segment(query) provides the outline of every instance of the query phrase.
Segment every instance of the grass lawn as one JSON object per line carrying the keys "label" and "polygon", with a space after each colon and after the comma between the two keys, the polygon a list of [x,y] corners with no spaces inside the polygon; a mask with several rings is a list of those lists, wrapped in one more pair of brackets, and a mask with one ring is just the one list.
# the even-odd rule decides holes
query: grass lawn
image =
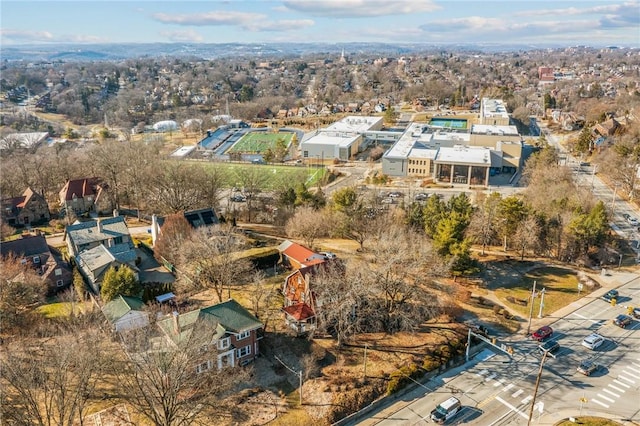
{"label": "grass lawn", "polygon": [[[533,311],[535,316],[539,311],[541,298],[539,297],[541,289],[545,288],[543,314],[551,313],[568,305],[589,293],[586,286],[578,295],[578,277],[574,272],[568,269],[557,267],[542,267],[526,273],[522,278],[515,283],[495,289],[494,294],[506,305],[525,316],[529,315],[530,307],[528,303],[524,306],[524,301],[528,301],[531,294],[534,279],[537,283],[536,290],[538,297],[534,300]],[[523,304],[516,303],[523,300]]]}
{"label": "grass lawn", "polygon": [[229,187],[237,187],[242,186],[240,177],[238,175],[237,171],[249,167],[262,171],[266,176],[265,190],[273,190],[279,187],[282,187],[282,183],[288,183],[294,186],[300,182],[304,182],[308,189],[314,186],[320,181],[321,183],[327,173],[327,169],[323,167],[317,168],[313,168],[300,166],[278,165],[237,164],[205,162],[199,162],[195,164],[201,164],[206,167],[218,168],[225,180],[225,185]]}
{"label": "grass lawn", "polygon": [[[71,302],[55,302],[40,306],[36,310],[43,315],[48,318],[62,318],[67,317],[71,314],[73,307]],[[85,312],[91,308],[91,302],[75,302],[75,308],[78,313],[80,311]]]}

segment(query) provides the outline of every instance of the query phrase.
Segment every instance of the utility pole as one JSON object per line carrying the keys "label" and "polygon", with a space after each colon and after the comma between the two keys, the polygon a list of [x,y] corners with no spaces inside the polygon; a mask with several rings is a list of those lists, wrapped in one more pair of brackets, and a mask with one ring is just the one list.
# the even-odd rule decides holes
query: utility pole
{"label": "utility pole", "polygon": [[527,330],[527,335],[531,334],[530,333],[530,328],[532,319],[533,307],[535,297],[536,281],[537,280],[534,280],[532,292],[531,297],[531,303],[530,308],[528,325]]}
{"label": "utility pole", "polygon": [[364,372],[363,377],[364,375],[364,379],[366,382],[367,370],[367,353],[368,345],[369,344],[365,343],[364,348]]}
{"label": "utility pole", "polygon": [[531,406],[528,417],[528,421],[527,426],[530,426],[532,418],[538,389],[543,369],[544,364],[548,353],[549,352],[545,351],[541,360],[538,375],[537,375],[535,387],[532,401],[531,402]]}
{"label": "utility pole", "polygon": [[539,311],[538,318],[542,318],[542,313],[544,305],[544,295],[546,290],[544,287],[541,292],[541,298],[540,307]]}
{"label": "utility pole", "polygon": [[304,404],[303,403],[303,393],[302,389],[303,381],[302,372],[303,374],[302,368],[299,372],[290,367],[281,360],[278,356],[274,356],[275,359],[279,362],[287,369],[294,374],[298,375],[299,379],[299,389],[300,405]]}

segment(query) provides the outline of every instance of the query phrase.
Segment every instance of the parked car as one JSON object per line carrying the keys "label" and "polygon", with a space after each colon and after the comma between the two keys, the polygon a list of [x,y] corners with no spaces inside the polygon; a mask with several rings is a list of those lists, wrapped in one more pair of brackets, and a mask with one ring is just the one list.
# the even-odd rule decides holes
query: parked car
{"label": "parked car", "polygon": [[585,338],[582,343],[582,346],[592,350],[596,350],[599,347],[605,342],[605,338],[597,333],[593,333]]}
{"label": "parked car", "polygon": [[393,191],[395,192],[390,192],[388,195],[388,197],[393,198],[399,198],[403,196],[403,193],[398,191]]}
{"label": "parked car", "polygon": [[618,290],[613,289],[611,290],[610,290],[602,296],[604,300],[608,301],[609,302],[614,298],[618,299],[619,294]]}
{"label": "parked car", "polygon": [[246,197],[242,195],[232,195],[234,196],[230,197],[230,200],[234,202],[246,202]]}
{"label": "parked car", "polygon": [[549,354],[553,354],[557,352],[558,351],[560,347],[559,343],[555,340],[548,340],[538,346],[538,350],[542,355],[545,353]]}
{"label": "parked car", "polygon": [[392,204],[394,203],[394,199],[392,198],[383,198],[381,201],[382,204]]}
{"label": "parked car", "polygon": [[423,201],[428,199],[428,194],[424,193],[420,193],[416,194],[415,197],[414,197],[416,201]]}
{"label": "parked car", "polygon": [[460,401],[455,397],[450,397],[450,398],[439,404],[435,409],[431,411],[430,416],[431,420],[435,422],[440,424],[444,423],[450,419],[457,414],[460,410],[462,406]]}
{"label": "parked car", "polygon": [[634,318],[639,319],[640,319],[640,308],[636,307],[631,312],[631,314]]}
{"label": "parked car", "polygon": [[629,224],[631,224],[633,226],[638,226],[639,222],[638,223],[638,219],[632,217],[628,219]]}
{"label": "parked car", "polygon": [[544,326],[540,328],[537,331],[532,334],[532,338],[537,341],[541,342],[548,338],[552,336],[553,332],[553,329],[549,326]]}
{"label": "parked car", "polygon": [[624,219],[628,221],[631,217],[629,214],[625,213],[622,215]]}
{"label": "parked car", "polygon": [[600,368],[600,365],[599,365],[591,360],[587,359],[586,359],[582,361],[581,361],[577,369],[578,372],[587,376],[589,376]]}
{"label": "parked car", "polygon": [[614,324],[622,328],[625,328],[632,323],[633,320],[631,316],[620,314],[613,321]]}

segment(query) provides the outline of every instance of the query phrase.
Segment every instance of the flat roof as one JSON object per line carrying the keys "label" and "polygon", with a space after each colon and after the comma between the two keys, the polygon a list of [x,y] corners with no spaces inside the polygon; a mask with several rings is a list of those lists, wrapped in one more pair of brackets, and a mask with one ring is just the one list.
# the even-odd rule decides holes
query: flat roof
{"label": "flat roof", "polygon": [[476,134],[490,134],[499,135],[518,136],[519,134],[516,126],[512,125],[496,125],[478,124],[474,124],[471,128],[471,133]]}
{"label": "flat roof", "polygon": [[475,164],[486,165],[487,167],[491,166],[491,149],[484,147],[473,147],[463,146],[448,147],[443,147],[439,148],[435,161],[440,163],[455,164]]}
{"label": "flat roof", "polygon": [[184,146],[177,149],[173,152],[169,156],[176,157],[183,157],[195,150],[196,146]]}
{"label": "flat roof", "polygon": [[509,116],[507,111],[506,106],[502,100],[496,99],[486,98],[482,98],[482,106],[481,110],[484,117],[491,117],[495,116],[504,117],[508,118]]}
{"label": "flat roof", "polygon": [[439,149],[412,148],[408,155],[408,158],[415,159],[427,159],[434,160],[437,154],[438,150]]}
{"label": "flat roof", "polygon": [[355,135],[352,134],[344,136],[335,135],[331,133],[320,132],[315,135],[301,143],[301,145],[329,145],[343,147],[347,147],[360,137],[359,133]]}
{"label": "flat roof", "polygon": [[457,131],[446,132],[423,123],[411,123],[406,129],[400,138],[386,153],[384,157],[397,159],[417,155],[417,150],[422,150],[437,149],[438,142],[454,142],[457,144],[468,144],[470,141],[470,133],[466,132],[455,132]]}
{"label": "flat roof", "polygon": [[324,128],[321,132],[344,132],[361,133],[371,129],[375,125],[383,120],[383,117],[379,116],[348,116]]}

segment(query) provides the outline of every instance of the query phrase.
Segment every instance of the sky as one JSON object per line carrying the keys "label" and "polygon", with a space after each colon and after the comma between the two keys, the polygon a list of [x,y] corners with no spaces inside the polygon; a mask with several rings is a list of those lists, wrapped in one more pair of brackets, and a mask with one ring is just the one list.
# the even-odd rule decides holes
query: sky
{"label": "sky", "polygon": [[3,46],[50,43],[233,43],[306,42],[338,43],[357,42],[405,43],[523,44],[536,46],[557,45],[621,46],[640,47],[640,0],[624,1],[476,0],[296,0],[272,1],[268,0],[182,1],[175,0],[105,1],[1,0],[0,5],[0,42]]}

